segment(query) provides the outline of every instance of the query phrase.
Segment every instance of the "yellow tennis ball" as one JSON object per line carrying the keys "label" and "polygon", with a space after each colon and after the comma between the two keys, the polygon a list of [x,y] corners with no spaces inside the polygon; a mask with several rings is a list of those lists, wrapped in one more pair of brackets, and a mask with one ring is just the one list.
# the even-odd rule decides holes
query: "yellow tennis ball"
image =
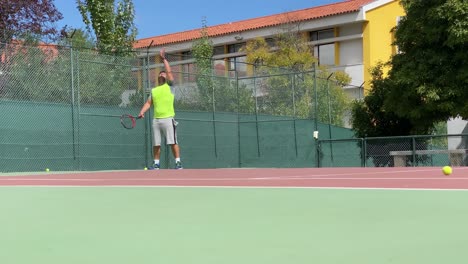
{"label": "yellow tennis ball", "polygon": [[448,175],[452,174],[452,168],[449,166],[444,166],[442,170],[444,174],[444,175]]}
{"label": "yellow tennis ball", "polygon": [[147,170],[147,167],[144,167],[144,170]]}
{"label": "yellow tennis ball", "polygon": [[49,168],[46,168],[46,172],[49,172],[50,171]]}

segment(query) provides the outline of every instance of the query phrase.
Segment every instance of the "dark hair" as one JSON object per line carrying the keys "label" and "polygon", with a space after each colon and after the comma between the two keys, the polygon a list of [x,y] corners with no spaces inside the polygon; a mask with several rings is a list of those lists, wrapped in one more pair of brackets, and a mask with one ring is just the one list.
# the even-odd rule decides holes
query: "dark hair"
{"label": "dark hair", "polygon": [[161,70],[159,73],[159,74],[163,73],[167,73],[166,72],[165,70]]}
{"label": "dark hair", "polygon": [[158,76],[158,85],[162,85],[162,84],[166,83],[166,78],[162,76]]}

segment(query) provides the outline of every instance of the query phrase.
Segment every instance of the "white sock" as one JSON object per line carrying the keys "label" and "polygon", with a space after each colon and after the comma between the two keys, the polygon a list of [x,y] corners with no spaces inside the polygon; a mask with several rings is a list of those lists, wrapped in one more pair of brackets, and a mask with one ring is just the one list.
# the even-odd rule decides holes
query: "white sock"
{"label": "white sock", "polygon": [[160,161],[156,159],[154,160],[154,164],[159,164]]}
{"label": "white sock", "polygon": [[176,162],[180,162],[180,158],[176,158],[175,161]]}

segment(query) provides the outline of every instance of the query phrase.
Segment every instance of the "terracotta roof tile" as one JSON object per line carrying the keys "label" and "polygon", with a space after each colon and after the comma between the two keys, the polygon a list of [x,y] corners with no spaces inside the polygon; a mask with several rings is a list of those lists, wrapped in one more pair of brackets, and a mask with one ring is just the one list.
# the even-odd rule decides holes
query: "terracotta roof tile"
{"label": "terracotta roof tile", "polygon": [[[330,16],[359,11],[362,6],[376,0],[348,0],[346,1],[310,8],[267,16],[250,19],[207,27],[208,36],[213,37],[245,31],[269,27],[275,26],[284,23],[285,17],[288,19],[288,22],[297,22],[316,19]],[[153,41],[152,46],[157,46],[193,40],[200,38],[200,28],[191,30],[164,35],[141,39],[135,42],[134,47],[135,49],[146,47]]]}

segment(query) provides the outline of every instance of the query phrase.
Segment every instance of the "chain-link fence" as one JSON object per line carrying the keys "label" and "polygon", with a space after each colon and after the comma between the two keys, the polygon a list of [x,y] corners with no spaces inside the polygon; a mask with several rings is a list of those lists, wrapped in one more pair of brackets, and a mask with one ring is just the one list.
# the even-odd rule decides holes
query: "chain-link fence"
{"label": "chain-link fence", "polygon": [[439,135],[417,136],[387,137],[333,140],[319,140],[320,164],[321,167],[394,167],[417,166],[443,166],[447,165],[458,166],[468,166],[468,134],[458,134],[456,135]]}
{"label": "chain-link fence", "polygon": [[122,129],[118,119],[122,113],[135,113],[140,109],[134,109],[123,103],[122,97],[127,91],[136,89],[136,81],[131,72],[135,60],[98,55],[91,52],[76,52],[68,48],[53,46],[26,47],[19,45],[1,45],[0,52],[2,56],[0,78],[0,111],[1,115],[0,130],[0,171],[39,171],[48,168],[55,170],[123,169],[143,167],[145,163],[145,150],[146,142],[144,128],[140,126],[133,130]]}
{"label": "chain-link fence", "polygon": [[[155,83],[156,78],[163,65],[148,58],[122,58],[102,55],[89,51],[78,51],[68,47],[50,46],[29,47],[9,44],[0,46],[0,171],[39,171],[48,168],[55,170],[94,170],[141,169],[152,161],[151,123],[152,113],[147,114],[144,120],[138,120],[135,129],[124,129],[120,124],[119,115],[126,114],[137,115]],[[246,67],[247,73],[215,68],[211,74],[198,74],[195,63],[185,64],[171,63],[175,80],[174,84],[176,119],[180,122],[177,130],[184,168],[246,167],[316,167],[318,162],[316,141],[313,137],[313,131],[318,131],[322,138],[352,138],[351,130],[341,127],[345,121],[348,101],[341,91],[341,86],[324,78],[316,71],[295,72],[282,69],[272,69],[260,72],[253,66]],[[173,161],[169,148],[165,146],[161,160],[163,168],[173,167]]]}

